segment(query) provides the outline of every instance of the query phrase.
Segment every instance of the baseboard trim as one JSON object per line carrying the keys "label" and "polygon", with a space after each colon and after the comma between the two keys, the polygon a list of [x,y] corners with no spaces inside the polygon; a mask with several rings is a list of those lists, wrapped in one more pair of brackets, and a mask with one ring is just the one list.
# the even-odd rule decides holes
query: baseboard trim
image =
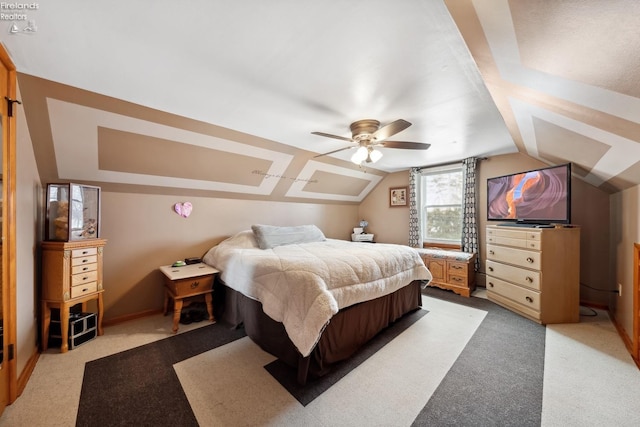
{"label": "baseboard trim", "polygon": [[623,327],[617,321],[613,312],[609,310],[609,315],[611,320],[632,358],[640,370],[640,361],[637,360],[633,353],[633,343],[631,339]]}
{"label": "baseboard trim", "polygon": [[17,397],[21,396],[34,370],[39,359],[40,353],[37,346],[33,348],[33,353],[28,360],[24,368],[20,374],[17,380]]}
{"label": "baseboard trim", "polygon": [[111,326],[129,321],[154,315],[158,314],[163,313],[163,309],[154,309],[152,310],[148,310],[123,316],[111,318],[103,320],[103,326]]}

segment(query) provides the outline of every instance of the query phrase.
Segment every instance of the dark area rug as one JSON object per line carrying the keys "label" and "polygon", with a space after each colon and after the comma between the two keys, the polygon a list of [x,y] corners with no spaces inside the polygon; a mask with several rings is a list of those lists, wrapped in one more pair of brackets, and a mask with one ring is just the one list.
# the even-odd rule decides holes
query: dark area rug
{"label": "dark area rug", "polygon": [[318,378],[310,378],[304,386],[297,383],[297,370],[281,361],[277,360],[265,366],[266,370],[293,396],[305,407],[311,402],[370,357],[429,312],[423,309],[419,309],[404,316],[382,331],[362,347],[350,358],[335,365],[329,373]]}
{"label": "dark area rug", "polygon": [[412,425],[418,426],[540,426],[541,419],[546,328],[484,299],[461,297],[451,292],[429,287],[422,292],[428,296],[484,310],[488,313],[476,332]]}
{"label": "dark area rug", "polygon": [[212,324],[168,338],[89,362],[85,365],[85,369],[77,417],[76,426],[89,427],[102,426],[165,426],[198,427],[197,422],[173,368],[174,364],[246,336],[243,329],[233,330],[227,326],[219,324]]}

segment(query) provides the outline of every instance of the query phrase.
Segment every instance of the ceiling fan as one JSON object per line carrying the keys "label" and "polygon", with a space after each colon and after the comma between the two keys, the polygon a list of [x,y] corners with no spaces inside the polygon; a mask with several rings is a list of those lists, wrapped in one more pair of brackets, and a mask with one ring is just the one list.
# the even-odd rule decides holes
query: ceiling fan
{"label": "ceiling fan", "polygon": [[377,161],[382,157],[382,153],[376,147],[407,149],[425,150],[429,148],[431,144],[400,141],[389,141],[388,138],[402,131],[411,126],[410,122],[400,119],[381,127],[379,120],[369,119],[364,119],[352,123],[350,127],[352,138],[345,137],[319,132],[312,132],[312,134],[325,137],[347,141],[353,145],[315,156],[319,157],[350,149],[357,148],[350,160],[356,164],[361,164],[362,162],[373,163]]}

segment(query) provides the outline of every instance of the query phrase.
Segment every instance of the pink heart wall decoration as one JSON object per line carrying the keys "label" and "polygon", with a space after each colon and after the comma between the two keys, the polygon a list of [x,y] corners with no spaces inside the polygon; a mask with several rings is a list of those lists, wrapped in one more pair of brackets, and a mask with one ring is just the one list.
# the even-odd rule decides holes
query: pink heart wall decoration
{"label": "pink heart wall decoration", "polygon": [[191,203],[189,202],[185,202],[183,203],[177,203],[174,205],[174,209],[176,213],[185,218],[189,217],[192,211],[193,207]]}

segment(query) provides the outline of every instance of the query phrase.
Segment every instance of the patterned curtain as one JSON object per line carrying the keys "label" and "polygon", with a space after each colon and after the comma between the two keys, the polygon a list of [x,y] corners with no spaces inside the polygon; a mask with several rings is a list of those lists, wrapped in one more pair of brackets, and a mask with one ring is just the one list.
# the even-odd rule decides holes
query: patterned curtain
{"label": "patterned curtain", "polygon": [[474,253],[478,254],[475,260],[475,270],[479,271],[478,232],[477,222],[476,177],[476,167],[477,159],[472,157],[463,160],[463,219],[462,246],[461,248],[463,252]]}
{"label": "patterned curtain", "polygon": [[419,188],[420,172],[419,168],[411,168],[410,173],[410,182],[409,191],[410,195],[409,208],[409,246],[418,248],[422,248],[422,236],[420,228],[420,213],[418,209],[419,203]]}

